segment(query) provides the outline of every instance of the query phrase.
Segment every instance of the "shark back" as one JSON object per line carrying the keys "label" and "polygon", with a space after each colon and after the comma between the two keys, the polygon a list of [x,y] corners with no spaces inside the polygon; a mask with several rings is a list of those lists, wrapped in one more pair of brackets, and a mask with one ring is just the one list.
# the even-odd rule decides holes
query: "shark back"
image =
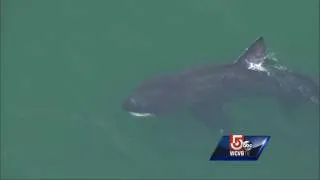
{"label": "shark back", "polygon": [[[314,102],[318,101],[318,87],[305,76],[277,69],[266,65],[266,46],[263,37],[259,37],[246,49],[244,53],[237,58],[235,62],[228,64],[216,66],[212,65],[195,68],[163,76],[160,76],[147,80],[137,87],[136,91],[124,101],[123,106],[127,111],[147,115],[160,115],[170,113],[186,107],[201,107],[200,109],[196,108],[198,113],[203,111],[203,106],[212,106],[216,109],[220,109],[223,103],[227,101],[233,100],[239,97],[247,97],[255,95],[262,96],[268,96],[286,100],[289,99],[295,99],[299,102],[304,99],[313,99]],[[215,112],[218,114],[223,114],[220,112]]]}

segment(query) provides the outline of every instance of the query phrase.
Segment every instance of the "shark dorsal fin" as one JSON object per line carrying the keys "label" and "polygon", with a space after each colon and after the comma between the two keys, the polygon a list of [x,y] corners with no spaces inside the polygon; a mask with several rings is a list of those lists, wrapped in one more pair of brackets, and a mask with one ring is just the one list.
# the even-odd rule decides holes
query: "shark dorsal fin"
{"label": "shark dorsal fin", "polygon": [[246,65],[251,64],[263,64],[264,60],[266,56],[266,46],[264,40],[264,38],[260,36],[260,37],[255,40],[251,45],[250,47],[246,49],[244,53],[236,60],[236,63],[242,63]]}

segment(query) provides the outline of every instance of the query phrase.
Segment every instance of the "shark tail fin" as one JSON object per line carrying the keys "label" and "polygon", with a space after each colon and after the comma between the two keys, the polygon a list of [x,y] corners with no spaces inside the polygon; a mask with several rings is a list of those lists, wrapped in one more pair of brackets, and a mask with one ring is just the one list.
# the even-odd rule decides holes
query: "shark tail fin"
{"label": "shark tail fin", "polygon": [[252,43],[250,47],[246,49],[244,53],[239,57],[237,59],[235,63],[243,64],[247,66],[249,64],[263,64],[265,60],[266,54],[266,47],[264,39],[262,36],[260,36]]}

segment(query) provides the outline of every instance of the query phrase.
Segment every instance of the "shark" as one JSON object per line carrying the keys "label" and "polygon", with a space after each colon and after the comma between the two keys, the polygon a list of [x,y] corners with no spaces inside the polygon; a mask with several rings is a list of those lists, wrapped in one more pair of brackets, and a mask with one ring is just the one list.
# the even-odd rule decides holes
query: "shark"
{"label": "shark", "polygon": [[243,98],[255,96],[273,98],[285,109],[293,109],[298,106],[308,103],[319,105],[319,86],[313,78],[307,75],[289,70],[275,63],[273,59],[269,58],[266,45],[264,38],[261,36],[254,40],[251,44],[240,56],[230,63],[217,65],[218,64],[210,64],[156,76],[141,82],[136,88],[133,93],[123,100],[122,105],[123,109],[128,112],[133,116],[140,117],[166,116],[179,111],[186,110],[196,119],[202,122],[210,128],[226,131],[231,131],[232,126],[231,121],[223,105],[227,102],[235,101],[239,98]]}

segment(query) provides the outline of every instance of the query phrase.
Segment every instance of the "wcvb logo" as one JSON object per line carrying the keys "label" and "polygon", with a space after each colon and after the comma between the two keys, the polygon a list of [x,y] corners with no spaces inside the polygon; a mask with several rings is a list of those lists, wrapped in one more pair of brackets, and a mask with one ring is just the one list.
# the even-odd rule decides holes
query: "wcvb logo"
{"label": "wcvb logo", "polygon": [[211,161],[255,161],[259,159],[259,157],[266,146],[270,138],[270,136],[264,135],[235,135],[232,134],[228,135],[222,136],[215,150],[212,154],[210,158]]}
{"label": "wcvb logo", "polygon": [[230,149],[229,154],[231,156],[248,156],[250,155],[250,151],[253,147],[253,144],[248,140],[246,140],[244,135],[234,135],[230,134],[230,141],[229,145]]}

